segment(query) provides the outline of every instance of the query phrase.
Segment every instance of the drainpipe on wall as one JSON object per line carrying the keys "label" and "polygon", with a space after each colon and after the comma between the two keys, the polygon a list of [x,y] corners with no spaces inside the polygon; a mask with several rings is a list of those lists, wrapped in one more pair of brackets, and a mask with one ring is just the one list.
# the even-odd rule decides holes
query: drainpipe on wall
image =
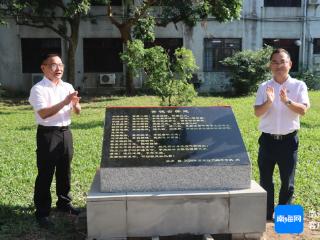
{"label": "drainpipe on wall", "polygon": [[303,14],[303,18],[302,35],[302,48],[300,52],[302,53],[302,69],[300,70],[304,71],[305,69],[305,57],[306,41],[306,32],[307,10],[307,4],[308,0],[304,0],[303,2],[302,0],[303,5],[302,8]]}
{"label": "drainpipe on wall", "polygon": [[312,54],[311,49],[312,51],[312,38],[310,32],[310,26],[308,20],[308,16],[309,16],[308,12],[309,12],[308,8],[308,4],[307,3],[306,10],[306,33],[307,31],[306,35],[307,51],[306,69],[309,70],[310,62]]}

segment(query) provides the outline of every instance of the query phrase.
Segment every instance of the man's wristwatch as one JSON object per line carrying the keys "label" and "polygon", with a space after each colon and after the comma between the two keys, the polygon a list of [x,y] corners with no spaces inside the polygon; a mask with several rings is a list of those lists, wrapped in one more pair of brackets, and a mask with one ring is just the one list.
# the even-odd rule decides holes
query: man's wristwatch
{"label": "man's wristwatch", "polygon": [[290,99],[286,101],[285,104],[288,106],[292,104],[292,101]]}

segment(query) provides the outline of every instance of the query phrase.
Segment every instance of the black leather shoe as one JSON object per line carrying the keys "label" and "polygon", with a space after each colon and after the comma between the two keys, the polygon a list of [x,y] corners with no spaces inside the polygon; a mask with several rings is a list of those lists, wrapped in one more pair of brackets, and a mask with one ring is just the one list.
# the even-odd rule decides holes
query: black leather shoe
{"label": "black leather shoe", "polygon": [[49,228],[50,228],[54,227],[54,223],[47,217],[36,217],[36,220],[40,227],[48,229]]}
{"label": "black leather shoe", "polygon": [[75,215],[76,216],[80,214],[80,210],[79,210],[75,208],[71,205],[69,206],[61,207],[57,207],[57,209],[58,211],[67,213],[71,215]]}

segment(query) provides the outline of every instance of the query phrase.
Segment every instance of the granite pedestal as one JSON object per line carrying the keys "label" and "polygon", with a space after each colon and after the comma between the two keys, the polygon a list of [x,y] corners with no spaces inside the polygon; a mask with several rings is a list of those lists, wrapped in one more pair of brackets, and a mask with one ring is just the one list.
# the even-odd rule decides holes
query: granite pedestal
{"label": "granite pedestal", "polygon": [[100,168],[96,175],[87,199],[88,238],[97,240],[114,239],[122,239],[128,237],[138,237],[167,236],[181,234],[238,234],[247,233],[259,235],[265,230],[266,202],[266,192],[257,184],[251,180],[251,164],[231,107],[152,107],[146,108],[112,107],[107,109],[106,113],[102,156]]}

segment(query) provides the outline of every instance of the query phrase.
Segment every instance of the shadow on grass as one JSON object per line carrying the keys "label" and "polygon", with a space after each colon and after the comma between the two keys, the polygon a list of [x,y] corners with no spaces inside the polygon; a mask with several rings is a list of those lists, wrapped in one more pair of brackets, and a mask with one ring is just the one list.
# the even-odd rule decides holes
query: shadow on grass
{"label": "shadow on grass", "polygon": [[50,216],[51,221],[55,224],[53,228],[47,229],[40,228],[35,220],[33,207],[26,207],[6,205],[0,205],[0,239],[9,239],[14,240],[33,239],[31,240],[44,239],[48,240],[73,239],[82,240],[86,239],[87,232],[86,227],[86,223],[85,208],[80,209],[82,213],[78,217],[71,216],[67,214],[61,213],[53,209]]}
{"label": "shadow on grass", "polygon": [[320,128],[320,124],[313,123],[311,124],[305,122],[301,122],[301,127],[304,128],[312,129],[315,128]]}
{"label": "shadow on grass", "polygon": [[3,105],[7,106],[20,105],[30,105],[30,104],[27,99],[28,98],[0,98],[0,102],[4,104]]}
{"label": "shadow on grass", "polygon": [[0,115],[7,115],[16,114],[16,112],[1,112],[0,110]]}
{"label": "shadow on grass", "polygon": [[103,128],[104,123],[105,122],[101,120],[99,121],[93,121],[82,123],[72,123],[71,125],[71,129],[83,129],[81,130],[95,128],[99,127]]}
{"label": "shadow on grass", "polygon": [[106,97],[108,96],[104,97],[100,97],[88,96],[83,96],[85,97],[81,97],[81,101],[79,102],[84,103],[92,103],[109,102],[118,100],[123,97],[125,96],[118,96]]}
{"label": "shadow on grass", "polygon": [[37,128],[37,127],[33,125],[31,126],[26,126],[18,128],[17,129],[17,130],[24,131],[29,131],[33,130]]}
{"label": "shadow on grass", "polygon": [[255,93],[251,93],[242,95],[237,95],[233,93],[229,92],[219,92],[215,93],[216,92],[212,93],[198,93],[198,96],[201,97],[220,97],[225,99],[229,99],[244,98],[250,96],[251,96]]}
{"label": "shadow on grass", "polygon": [[[95,128],[99,127],[103,128],[104,124],[105,123],[101,120],[102,121],[93,121],[82,123],[72,123],[71,126],[71,130],[74,129],[79,129],[83,130]],[[30,126],[25,126],[18,128],[17,129],[21,131],[29,131],[34,130],[38,127],[34,125],[28,125]]]}
{"label": "shadow on grass", "polygon": [[86,109],[100,109],[103,110],[101,109],[105,110],[107,106],[107,105],[100,106],[102,105],[92,106],[92,105],[89,107],[82,107],[82,111],[81,109],[82,113],[84,111],[86,111]]}

